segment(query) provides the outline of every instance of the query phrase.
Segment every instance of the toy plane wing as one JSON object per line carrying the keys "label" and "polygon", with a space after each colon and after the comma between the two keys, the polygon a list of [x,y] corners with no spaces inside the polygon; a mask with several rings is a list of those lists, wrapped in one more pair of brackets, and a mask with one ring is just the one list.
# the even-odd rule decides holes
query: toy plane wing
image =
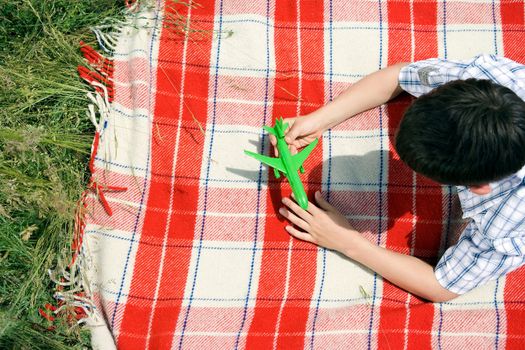
{"label": "toy plane wing", "polygon": [[263,163],[268,165],[280,171],[286,175],[287,173],[285,169],[284,165],[280,158],[275,158],[263,155],[248,151],[245,150],[244,153],[258,160]]}
{"label": "toy plane wing", "polygon": [[318,142],[318,139],[316,139],[306,147],[299,153],[293,156],[292,157],[294,169],[295,170],[299,169],[302,165]]}

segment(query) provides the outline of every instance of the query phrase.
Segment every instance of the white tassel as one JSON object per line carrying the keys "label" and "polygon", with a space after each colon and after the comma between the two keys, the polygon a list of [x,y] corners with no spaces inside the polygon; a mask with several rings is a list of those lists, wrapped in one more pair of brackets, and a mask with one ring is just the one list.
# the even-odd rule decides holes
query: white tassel
{"label": "white tassel", "polygon": [[[106,122],[109,122],[110,110],[110,103],[108,99],[108,94],[107,87],[103,84],[95,81],[90,84],[96,87],[100,87],[103,91],[103,94],[88,92],[87,95],[90,100],[91,100],[92,104],[88,105],[88,116],[91,121],[95,127],[97,132],[102,133],[104,130],[104,126]],[[97,112],[98,109],[99,118],[98,121],[96,116]]]}
{"label": "white tassel", "polygon": [[88,111],[86,112],[88,117],[92,123],[95,127],[96,131],[99,131],[100,127],[96,119],[96,114],[95,110],[94,105],[90,104],[89,106],[88,104]]}
{"label": "white tassel", "polygon": [[104,111],[109,110],[110,103],[109,103],[107,87],[103,84],[100,83],[96,81],[94,81],[90,84],[96,87],[100,87],[103,91],[103,95],[104,99],[102,102],[100,95],[101,94],[96,94],[96,98],[97,104],[100,107],[104,107]]}
{"label": "white tassel", "polygon": [[[98,43],[103,50],[107,53],[112,53],[115,51],[118,39],[117,34],[119,32],[117,27],[113,25],[98,26],[90,28],[96,36]],[[107,28],[109,28],[114,32],[110,33],[104,33],[103,30]]]}

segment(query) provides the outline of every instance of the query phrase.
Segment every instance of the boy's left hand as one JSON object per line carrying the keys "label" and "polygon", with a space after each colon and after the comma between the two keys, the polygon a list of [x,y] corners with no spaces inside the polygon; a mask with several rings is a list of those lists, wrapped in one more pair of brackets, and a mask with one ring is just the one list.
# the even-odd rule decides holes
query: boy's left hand
{"label": "boy's left hand", "polygon": [[287,231],[296,238],[316,244],[326,248],[335,250],[345,254],[354,246],[357,240],[364,239],[362,235],[353,229],[344,216],[334,207],[322,198],[321,194],[317,191],[314,196],[319,207],[310,202],[308,204],[308,211],[304,210],[291,199],[287,197],[283,198],[282,202],[288,208],[282,207],[278,211],[287,219],[303,231],[291,226],[286,226]]}

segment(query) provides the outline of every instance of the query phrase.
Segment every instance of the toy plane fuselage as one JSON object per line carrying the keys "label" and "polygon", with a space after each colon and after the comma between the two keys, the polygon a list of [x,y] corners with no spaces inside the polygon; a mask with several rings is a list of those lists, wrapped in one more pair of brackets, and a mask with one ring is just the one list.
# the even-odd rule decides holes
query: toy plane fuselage
{"label": "toy plane fuselage", "polygon": [[266,126],[262,127],[277,138],[277,149],[279,153],[279,158],[274,158],[247,151],[244,153],[274,168],[274,173],[276,178],[280,177],[279,171],[285,175],[290,185],[296,201],[305,211],[308,206],[308,199],[302,183],[298,174],[298,170],[304,173],[303,163],[316,145],[318,141],[317,138],[299,153],[292,156],[288,148],[288,145],[284,139],[288,124],[283,122],[282,118],[276,120],[274,128]]}

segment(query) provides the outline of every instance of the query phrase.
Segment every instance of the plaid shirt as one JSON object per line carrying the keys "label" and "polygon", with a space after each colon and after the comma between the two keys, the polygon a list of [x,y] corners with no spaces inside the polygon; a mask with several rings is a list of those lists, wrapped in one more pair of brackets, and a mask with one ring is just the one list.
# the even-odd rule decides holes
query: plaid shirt
{"label": "plaid shirt", "polygon": [[[470,222],[462,234],[457,244],[447,249],[435,268],[435,276],[443,287],[457,294],[462,294],[489,281],[497,278],[525,264],[525,166],[513,175],[497,182],[491,183],[492,191],[486,195],[475,195],[465,187],[457,186],[463,212],[463,218],[471,218]],[[399,83],[404,90],[415,96],[419,96],[430,91],[434,88],[453,80],[473,78],[491,80],[512,90],[521,98],[525,100],[525,66],[506,58],[489,55],[480,55],[468,61],[453,61],[436,58],[413,63],[400,70]]]}

